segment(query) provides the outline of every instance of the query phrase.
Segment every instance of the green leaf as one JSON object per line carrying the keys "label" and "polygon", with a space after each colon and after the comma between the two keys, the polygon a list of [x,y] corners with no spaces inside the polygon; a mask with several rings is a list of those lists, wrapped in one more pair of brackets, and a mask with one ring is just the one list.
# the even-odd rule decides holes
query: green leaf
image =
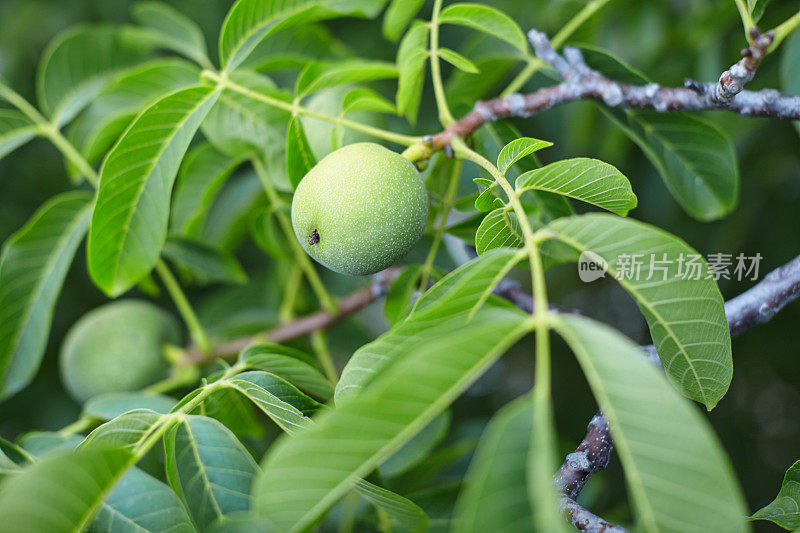
{"label": "green leaf", "polygon": [[425,462],[429,455],[444,439],[450,426],[450,411],[445,411],[426,426],[413,438],[399,449],[380,465],[379,470],[382,478],[387,479],[394,478]]}
{"label": "green leaf", "polygon": [[471,61],[462,55],[448,48],[439,48],[439,57],[461,70],[468,73],[476,74],[480,72],[477,66]]}
{"label": "green leaf", "polygon": [[637,346],[608,326],[574,315],[559,315],[555,320],[554,326],[573,350],[602,411],[607,417],[616,449],[622,463],[639,530],[646,531],[746,531],[744,501],[728,458],[708,422],[670,386],[657,369],[642,358]]}
{"label": "green leaf", "polygon": [[247,232],[249,221],[255,208],[262,206],[265,202],[262,184],[254,171],[248,171],[229,180],[221,190],[215,199],[205,218],[204,223],[197,237],[218,248],[225,250],[233,250],[240,245]]}
{"label": "green leaf", "polygon": [[[309,527],[361,477],[367,474],[418,432],[443,410],[501,354],[529,329],[529,317],[515,309],[486,308],[477,312],[468,324],[463,314],[441,321],[417,334],[417,342],[406,344],[396,361],[384,369],[374,381],[355,398],[316,418],[317,424],[289,438],[281,438],[268,453],[254,484],[253,494],[255,510],[273,520],[280,529],[302,530]],[[345,440],[350,443],[347,447],[340,445]]]}
{"label": "green leaf", "polygon": [[531,531],[533,520],[528,495],[526,470],[521,466],[526,464],[529,451],[533,421],[532,402],[530,396],[524,396],[503,408],[495,414],[484,431],[470,465],[454,511],[454,533],[491,531],[496,524],[503,523],[504,531],[525,533]]}
{"label": "green leaf", "polygon": [[449,4],[441,13],[439,20],[441,24],[455,24],[469,27],[491,35],[507,42],[522,52],[526,52],[528,48],[527,40],[518,25],[509,16],[494,8],[484,5],[468,3]]}
{"label": "green leaf", "polygon": [[[647,320],[654,343],[669,378],[689,398],[704,403],[710,411],[726,393],[732,377],[732,363],[729,327],[725,316],[723,300],[715,281],[707,278],[709,271],[706,261],[683,241],[664,231],[637,221],[605,214],[591,214],[558,219],[548,226],[555,234],[555,238],[582,252],[589,251],[602,257],[608,264],[607,273],[617,277],[619,282],[633,297]],[[638,275],[633,264],[635,254],[639,254],[641,265]],[[689,256],[695,257],[697,272],[687,266]]]}
{"label": "green leaf", "polygon": [[[291,191],[291,186],[286,175],[286,128],[291,116],[286,111],[231,90],[224,90],[218,102],[212,109],[202,125],[202,131],[205,136],[217,149],[230,156],[237,158],[260,155],[264,161],[271,181],[281,190]],[[289,102],[292,101],[288,93],[280,91],[269,78],[250,71],[243,71],[232,73],[231,79],[238,84],[258,93]]]}
{"label": "green leaf", "polygon": [[[481,219],[471,242],[476,247],[476,251],[480,256],[498,247],[517,248],[522,248],[524,241],[517,215],[510,206],[505,205],[491,210],[486,216]],[[544,267],[548,268],[553,264],[561,263],[574,260],[578,256],[571,249],[562,243],[550,241],[542,243],[541,250]],[[547,217],[542,215],[541,201],[547,199],[535,198],[540,203],[532,203],[523,198],[521,203],[526,213],[529,223],[534,230],[540,229],[543,225],[542,219]],[[552,194],[542,191],[533,191],[542,194]]]}
{"label": "green leaf", "polygon": [[283,211],[288,220],[290,220],[290,207],[284,204],[276,206],[274,210],[269,207],[265,207],[258,210],[254,213],[250,220],[250,232],[256,244],[269,255],[276,258],[283,259],[289,259],[293,258],[292,249],[286,234],[281,227],[280,222],[276,213],[277,210]]}
{"label": "green leaf", "polygon": [[[140,111],[151,105],[165,94],[197,84],[200,72],[197,68],[183,60],[175,59],[157,59],[126,70],[113,76],[101,92],[70,127],[67,137],[92,166],[102,158]],[[72,176],[78,176],[80,171],[70,163],[67,163]]]}
{"label": "green leaf", "polygon": [[306,416],[310,416],[321,405],[306,396],[286,381],[266,372],[256,371],[242,373],[222,384],[239,392],[250,400],[281,428],[288,432],[293,432],[307,425]]}
{"label": "green leaf", "polygon": [[209,533],[276,533],[268,518],[258,516],[253,512],[237,512],[221,518],[214,523],[210,528],[205,530]]}
{"label": "green leaf", "polygon": [[396,60],[398,71],[398,87],[396,97],[397,110],[402,115],[408,118],[410,122],[415,124],[421,100],[425,77],[425,67],[429,53],[428,46],[429,25],[421,21],[415,21],[400,43]]}
{"label": "green leaf", "polygon": [[425,2],[425,0],[392,0],[384,15],[382,25],[382,31],[385,38],[391,41],[397,41],[410,22],[412,21]]}
{"label": "green leaf", "polygon": [[[526,460],[527,495],[533,518],[533,530],[557,533],[567,533],[572,530],[566,523],[558,502],[564,497],[553,484],[552,473],[558,469],[557,459],[558,447],[553,411],[553,400],[550,394],[543,395],[537,394],[536,385],[532,394],[532,411],[533,423],[530,437],[530,452]],[[549,336],[550,332],[546,330],[543,334]],[[536,335],[542,334],[537,330]]]}
{"label": "green leaf", "polygon": [[170,429],[165,436],[166,469],[170,485],[186,506],[200,529],[204,529],[221,516],[237,511],[246,511],[250,506],[250,485],[258,466],[249,453],[230,430],[216,420],[200,416],[189,415],[179,424]]}
{"label": "green leaf", "polygon": [[311,62],[318,61],[328,61],[343,57],[347,54],[346,48],[336,39],[328,28],[321,24],[306,24],[301,26],[292,26],[277,32],[269,39],[263,40],[252,52],[239,68],[250,68],[259,72],[301,69]]}
{"label": "green leaf", "polygon": [[194,87],[170,94],[152,105],[136,119],[107,157],[102,168],[98,195],[92,218],[87,249],[89,271],[95,283],[109,295],[116,296],[124,292],[141,280],[156,264],[166,237],[171,190],[181,159],[205,115],[219,96],[219,91],[206,87]]}
{"label": "green leaf", "polygon": [[[310,419],[305,417],[302,412],[296,411],[292,405],[284,403],[269,391],[276,392],[276,381],[267,372],[245,372],[230,380],[238,390],[249,398],[280,425],[287,433],[292,434],[297,430],[313,425]],[[359,478],[355,483],[355,489],[376,507],[382,510],[396,526],[413,531],[425,531],[428,523],[427,515],[417,506],[409,500]],[[258,347],[254,346],[242,353],[242,361],[255,361],[261,358]],[[292,352],[300,359],[307,359],[304,353],[275,345],[274,346]]]}
{"label": "green leaf", "polygon": [[118,450],[84,450],[54,455],[44,459],[14,476],[7,476],[0,485],[0,514],[3,518],[3,529],[9,532],[39,532],[66,533],[83,530],[89,524],[112,487],[131,465],[133,458],[129,451]]}
{"label": "green leaf", "polygon": [[233,172],[242,162],[242,157],[232,157],[219,151],[211,144],[203,143],[189,151],[182,163],[176,182],[172,208],[170,226],[172,231],[187,236],[196,235],[202,225],[203,220],[216,195]]}
{"label": "green leaf", "polygon": [[395,105],[376,92],[370,89],[362,87],[358,87],[349,91],[344,97],[342,101],[342,113],[346,114],[355,111],[368,111],[394,114],[398,113]]}
{"label": "green leaf", "polygon": [[413,265],[403,269],[399,276],[392,282],[386,296],[385,304],[384,308],[386,317],[390,324],[394,325],[406,318],[413,307],[412,297],[415,291],[419,289],[420,277],[422,267],[419,265]]}
{"label": "green leaf", "polygon": [[505,207],[492,210],[483,220],[477,230],[475,238],[475,245],[477,254],[482,255],[491,250],[501,247],[518,248],[522,247],[523,240],[516,213]]}
{"label": "green leaf", "polygon": [[767,6],[771,0],[747,0],[747,6],[748,10],[752,16],[754,22],[758,22],[761,17],[762,17]]}
{"label": "green leaf", "polygon": [[487,300],[493,288],[521,258],[517,250],[498,249],[463,265],[440,280],[417,301],[409,317],[372,342],[363,346],[355,352],[344,369],[335,391],[335,401],[338,406],[357,399],[373,378],[379,375],[397,360],[413,350],[427,338],[425,332],[435,330],[434,326],[450,322],[460,316],[464,322]]}
{"label": "green leaf", "polygon": [[83,437],[79,435],[66,435],[55,432],[36,431],[24,434],[19,440],[20,444],[24,450],[39,459],[52,455],[60,454],[64,452],[73,450],[83,441]]}
{"label": "green leaf", "polygon": [[221,423],[235,434],[241,437],[264,438],[264,428],[256,410],[250,401],[240,393],[229,388],[222,388],[216,390],[202,401],[190,414],[196,414],[215,419]]}
{"label": "green leaf", "polygon": [[377,15],[385,3],[385,0],[291,0],[283,2],[276,2],[272,0],[238,0],[230,10],[225,20],[220,34],[219,49],[219,56],[226,72],[238,67],[264,38],[274,32],[294,25],[345,16],[356,16],[373,17]]}
{"label": "green leaf", "polygon": [[414,533],[423,533],[429,529],[429,519],[423,510],[410,500],[388,490],[363,480],[358,480],[355,484],[355,489],[376,508],[385,513],[389,517],[391,524],[403,531],[408,531]]}
{"label": "green leaf", "polygon": [[[732,211],[737,204],[739,187],[739,169],[733,145],[727,135],[713,124],[695,116],[681,113],[660,113],[650,110],[624,110],[602,106],[602,111],[626,133],[642,150],[658,171],[673,196],[687,213],[699,220],[708,221],[717,219]],[[588,64],[603,74],[612,75],[626,72],[627,76],[619,81],[643,84],[649,81],[609,54],[596,48],[582,47]]]}
{"label": "green leaf", "polygon": [[[515,54],[522,56],[515,50],[498,52],[494,55],[486,55],[486,49],[481,54],[481,49],[475,45],[469,46],[471,39],[466,46],[462,46],[459,51],[470,56],[481,73],[473,74],[458,70],[452,72],[445,82],[445,91],[454,109],[466,112],[471,109],[476,101],[489,98],[494,95],[497,89],[508,77],[510,73],[523,57],[515,57]],[[480,34],[480,39],[474,39],[484,48],[490,50],[496,48],[497,44],[494,39],[484,34]]]}
{"label": "green leaf", "polygon": [[301,121],[296,117],[292,117],[289,123],[287,134],[286,149],[286,156],[287,174],[292,187],[296,188],[305,175],[317,163],[307,138]]}
{"label": "green leaf", "polygon": [[0,451],[0,481],[3,476],[10,474],[15,474],[19,472],[22,467],[16,463],[9,458],[6,454]]}
{"label": "green leaf", "polygon": [[[481,150],[488,158],[496,154],[498,158],[503,148],[521,137],[519,130],[506,120],[501,120],[486,124],[476,132],[476,139]],[[556,194],[543,191],[532,191],[525,196],[534,200],[542,215],[543,221],[548,221],[557,218],[574,214],[574,210],[566,197]],[[516,160],[505,172],[510,179],[512,171],[517,174],[542,167],[535,152],[528,157]]]}
{"label": "green leaf", "polygon": [[575,158],[556,162],[539,169],[532,170],[519,176],[516,181],[516,188],[518,195],[527,190],[541,190],[557,193],[589,203],[623,216],[637,206],[637,200],[626,177],[613,166],[595,159]]}
{"label": "green leaf", "polygon": [[0,254],[0,399],[8,397],[25,387],[33,378],[39,367],[47,342],[54,308],[62,285],[75,253],[87,231],[93,196],[85,192],[71,192],[56,196],[39,209],[25,226],[7,240]]}
{"label": "green leaf", "polygon": [[493,183],[489,187],[482,191],[475,200],[474,204],[476,209],[482,212],[489,212],[496,208],[503,207],[497,205],[498,199],[495,192],[498,188],[497,183]]}
{"label": "green leaf", "polygon": [[37,129],[34,123],[23,114],[15,110],[5,109],[0,109],[0,160],[4,157],[17,148],[23,145],[32,139],[37,136]]}
{"label": "green leaf", "polygon": [[479,227],[485,217],[483,213],[479,212],[472,215],[457,223],[448,226],[445,231],[449,234],[459,238],[473,247],[476,241],[476,234]]}
{"label": "green leaf", "polygon": [[503,147],[500,152],[497,159],[497,166],[501,173],[505,175],[509,168],[517,162],[527,156],[534,153],[538,150],[552,146],[553,143],[527,137],[522,137],[510,142]]}
{"label": "green leaf", "polygon": [[79,449],[97,449],[112,448],[116,449],[133,448],[142,443],[156,426],[165,422],[165,416],[148,409],[136,409],[124,413],[94,429],[81,444]]}
{"label": "green leaf", "polygon": [[375,80],[392,79],[398,77],[398,70],[394,64],[382,61],[353,59],[349,60],[329,63],[312,62],[308,64],[298,76],[295,87],[295,96],[301,98],[318,91],[344,85]]}
{"label": "green leaf", "polygon": [[0,479],[5,475],[19,473],[23,466],[33,463],[35,460],[32,455],[19,446],[0,437]]}
{"label": "green leaf", "polygon": [[58,125],[63,125],[69,121],[98,95],[114,73],[145,60],[153,44],[139,31],[132,28],[109,26],[86,26],[82,25],[66,30],[55,37],[44,52],[40,62],[37,77],[37,90],[40,109]]}
{"label": "green leaf", "polygon": [[239,360],[250,368],[267,372],[280,377],[299,388],[323,400],[327,400],[333,396],[333,388],[330,382],[315,368],[313,359],[304,353],[292,348],[270,343],[259,343],[246,348],[240,355]]}
{"label": "green leaf", "polygon": [[83,405],[83,415],[104,420],[111,420],[129,411],[137,409],[146,409],[159,414],[168,414],[177,402],[174,398],[162,395],[142,392],[112,392],[93,397]]}
{"label": "green leaf", "polygon": [[122,477],[103,504],[90,530],[96,533],[104,531],[119,533],[191,533],[196,531],[184,507],[168,486],[137,468],[133,468]]}
{"label": "green leaf", "polygon": [[752,516],[753,519],[767,520],[771,521],[787,530],[795,530],[800,528],[800,461],[797,461],[787,470],[777,496],[771,503],[755,512]]}
{"label": "green leaf", "polygon": [[132,16],[135,21],[144,27],[154,32],[163,46],[195,61],[206,68],[212,65],[207,57],[206,43],[201,29],[193,21],[170,6],[161,2],[147,1],[135,4],[132,9]]}
{"label": "green leaf", "polygon": [[712,124],[700,118],[689,115],[673,113],[659,113],[648,110],[630,111],[618,114],[613,110],[604,109],[642,149],[659,172],[673,196],[690,215],[699,220],[708,221],[717,219],[731,212],[738,202],[739,179],[738,165],[732,143],[725,133]]}
{"label": "green leaf", "polygon": [[241,265],[233,254],[210,246],[198,240],[182,237],[173,236],[167,238],[162,252],[164,256],[189,271],[194,279],[202,283],[214,283],[243,284],[247,282],[248,278]]}

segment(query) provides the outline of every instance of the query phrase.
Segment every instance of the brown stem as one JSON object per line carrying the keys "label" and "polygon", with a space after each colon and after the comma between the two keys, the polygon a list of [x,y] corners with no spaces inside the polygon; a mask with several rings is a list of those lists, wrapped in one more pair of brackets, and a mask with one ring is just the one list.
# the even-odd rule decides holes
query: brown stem
{"label": "brown stem", "polygon": [[234,357],[242,350],[254,342],[267,340],[273,342],[280,343],[306,335],[316,331],[326,329],[340,320],[364,308],[386,293],[392,281],[398,276],[400,271],[400,267],[390,267],[374,276],[370,284],[340,300],[336,314],[323,310],[301,317],[263,333],[216,344],[210,352],[203,352],[195,348],[187,351],[185,356],[188,362],[196,364],[212,361],[218,358],[229,358]]}

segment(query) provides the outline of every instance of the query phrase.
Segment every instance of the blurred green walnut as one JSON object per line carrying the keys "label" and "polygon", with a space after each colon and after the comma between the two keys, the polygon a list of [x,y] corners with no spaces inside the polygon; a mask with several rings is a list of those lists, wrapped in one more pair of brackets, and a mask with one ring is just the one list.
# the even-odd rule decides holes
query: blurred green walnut
{"label": "blurred green walnut", "polygon": [[136,300],[123,300],[104,305],[88,313],[75,323],[66,336],[60,353],[60,365],[63,382],[69,393],[77,400],[81,402],[99,394],[115,391],[128,391],[140,389],[166,377],[168,366],[162,354],[164,343],[180,344],[182,337],[180,325],[172,315],[149,302]]}
{"label": "blurred green walnut", "polygon": [[303,179],[297,187],[292,204],[292,222],[296,236],[307,253],[318,262],[337,272],[353,275],[365,275],[377,272],[390,266],[410,251],[419,239],[426,225],[429,196],[413,163],[398,154],[374,143],[356,143],[338,149],[321,160]]}

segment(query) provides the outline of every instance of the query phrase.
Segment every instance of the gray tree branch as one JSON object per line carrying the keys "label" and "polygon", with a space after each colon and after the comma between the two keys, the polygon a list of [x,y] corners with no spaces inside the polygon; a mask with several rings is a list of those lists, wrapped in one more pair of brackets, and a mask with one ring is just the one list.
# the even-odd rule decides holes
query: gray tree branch
{"label": "gray tree branch", "polygon": [[448,147],[453,137],[467,136],[486,123],[508,117],[528,117],[564,103],[587,99],[599,101],[608,106],[630,109],[646,108],[661,112],[718,110],[731,112],[747,117],[763,117],[782,120],[800,120],[800,96],[785,95],[774,89],[763,89],[759,91],[747,91],[742,88],[752,80],[774,37],[771,32],[765,34],[753,33],[753,45],[742,50],[743,58],[723,73],[717,82],[701,83],[687,78],[684,87],[664,87],[658,84],[634,85],[611,80],[588,66],[577,48],[565,47],[561,54],[554,50],[545,34],[536,30],[530,30],[528,37],[538,57],[552,67],[563,79],[561,83],[526,94],[515,93],[508,97],[476,102],[473,110],[438,134],[426,137],[426,144],[423,148],[413,147],[405,152],[412,161],[428,158],[433,152]]}

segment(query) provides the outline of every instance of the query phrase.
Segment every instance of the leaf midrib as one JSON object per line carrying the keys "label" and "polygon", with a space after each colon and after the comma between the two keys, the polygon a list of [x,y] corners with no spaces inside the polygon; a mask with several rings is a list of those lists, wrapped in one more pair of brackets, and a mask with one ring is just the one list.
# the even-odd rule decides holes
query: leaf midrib
{"label": "leaf midrib", "polygon": [[[152,163],[148,168],[144,178],[136,191],[135,200],[132,204],[125,222],[122,226],[123,232],[123,238],[119,240],[120,244],[114,251],[111,284],[109,288],[113,289],[114,281],[118,275],[121,257],[126,244],[130,235],[130,228],[134,215],[140,204],[143,192],[151,179],[153,171],[172,142],[176,134],[194,115],[200,107],[208,101],[212,95],[219,93],[219,89],[215,91],[209,91],[191,110],[180,122],[174,123],[175,127],[171,129],[170,135],[165,137],[165,141],[155,157],[152,159]],[[134,120],[129,129],[121,137],[120,142],[124,139],[129,131],[131,131],[141,117],[151,108],[148,108]],[[193,89],[180,89],[164,97],[164,99],[184,91],[188,91]],[[112,151],[116,151],[119,142]]]}
{"label": "leaf midrib", "polygon": [[18,328],[12,340],[8,354],[0,359],[3,363],[0,366],[0,375],[2,375],[2,385],[5,385],[6,372],[9,366],[12,357],[19,347],[19,343],[22,333],[29,321],[36,303],[40,301],[42,292],[41,288],[45,285],[45,280],[49,280],[53,273],[53,266],[61,257],[64,251],[65,241],[71,240],[74,230],[85,220],[83,220],[88,214],[88,208],[92,204],[88,202],[81,210],[81,214],[75,218],[72,224],[68,226],[70,230],[63,233],[56,241],[56,248],[59,252],[50,255],[43,271],[46,274],[38,277],[38,281],[35,284],[35,291],[31,291],[37,295],[30,300],[26,308],[21,323],[22,327]]}
{"label": "leaf midrib", "polygon": [[213,507],[213,510],[217,517],[224,516],[221,510],[214,494],[211,481],[208,478],[204,464],[201,459],[199,453],[199,444],[194,435],[189,421],[187,418],[183,423],[189,442],[189,446],[198,468],[198,474],[202,481],[204,489],[209,496],[209,499]]}
{"label": "leaf midrib", "polygon": [[[636,287],[622,279],[617,281],[639,302],[657,319],[664,329],[667,334],[672,338],[680,353],[683,356],[695,379],[696,384],[706,407],[710,409],[707,396],[694,364],[688,353],[684,348],[682,343],[670,325],[658,311],[650,305],[649,301],[645,299]],[[558,232],[556,238],[578,250],[588,249],[578,241],[567,236],[562,232]],[[609,263],[608,271],[616,277],[617,271]]]}

